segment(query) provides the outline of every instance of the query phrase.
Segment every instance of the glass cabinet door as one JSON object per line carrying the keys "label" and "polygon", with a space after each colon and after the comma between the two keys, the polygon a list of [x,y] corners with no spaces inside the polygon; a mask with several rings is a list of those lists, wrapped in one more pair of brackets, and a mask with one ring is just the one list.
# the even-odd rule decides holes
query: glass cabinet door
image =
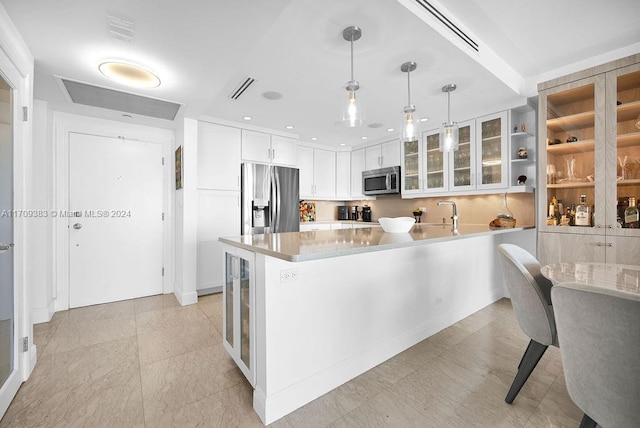
{"label": "glass cabinet door", "polygon": [[[606,176],[616,183],[615,199],[607,197],[607,218],[606,223],[608,228],[612,225],[617,234],[635,236],[640,236],[637,218],[637,202],[640,197],[640,65],[635,65],[615,71],[607,76],[607,108],[611,110],[616,114],[607,114],[607,143],[615,141],[615,151],[608,148],[607,152],[616,153],[615,159],[608,161],[607,166],[611,166],[612,173]],[[636,199],[636,210],[629,209],[631,197]],[[615,101],[609,95],[615,93]],[[615,179],[613,172],[615,169]]]}
{"label": "glass cabinet door", "polygon": [[506,136],[507,132],[506,119],[506,111],[502,113],[486,116],[477,120],[479,168],[477,189],[506,187],[507,164],[505,155],[506,151]]}
{"label": "glass cabinet door", "polygon": [[420,144],[418,140],[408,141],[403,143],[403,159],[404,163],[403,168],[403,193],[413,193],[418,191],[421,189],[420,182],[420,152],[419,148]]}
{"label": "glass cabinet door", "polygon": [[234,296],[233,287],[234,289],[234,279],[235,265],[234,267],[235,256],[229,253],[225,252],[225,273],[224,298],[224,338],[229,345],[233,348],[234,344]]}
{"label": "glass cabinet door", "polygon": [[[546,218],[546,226],[583,226],[581,232],[595,224],[604,225],[604,212],[602,208],[605,189],[605,163],[604,156],[595,156],[596,152],[604,149],[603,141],[604,129],[596,118],[597,111],[602,111],[604,88],[602,75],[550,89],[547,96],[540,105],[540,113],[546,116],[545,126],[540,131],[546,133],[546,201],[542,201],[539,213],[542,219]],[[580,204],[581,199],[585,200],[585,204]],[[543,170],[539,169],[542,178]]]}
{"label": "glass cabinet door", "polygon": [[424,191],[429,192],[446,190],[448,186],[446,170],[446,158],[444,153],[439,151],[439,130],[434,130],[423,133],[424,148],[423,167],[425,174]]}
{"label": "glass cabinet door", "polygon": [[459,148],[450,154],[452,168],[451,169],[452,173],[450,179],[451,190],[459,191],[473,189],[474,185],[473,174],[473,168],[475,155],[473,139],[475,132],[475,124],[473,120],[469,122],[464,122],[459,124]]}
{"label": "glass cabinet door", "polygon": [[239,258],[240,274],[239,278],[240,284],[240,355],[241,359],[250,370],[251,368],[251,360],[250,356],[251,346],[251,324],[250,311],[252,302],[251,301],[250,291],[251,277],[250,261],[243,258]]}

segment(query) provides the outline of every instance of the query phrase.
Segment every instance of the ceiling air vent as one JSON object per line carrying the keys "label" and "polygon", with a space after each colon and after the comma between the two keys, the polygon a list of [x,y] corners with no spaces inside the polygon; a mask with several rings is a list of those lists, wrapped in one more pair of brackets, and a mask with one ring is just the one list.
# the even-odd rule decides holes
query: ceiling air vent
{"label": "ceiling air vent", "polygon": [[237,100],[255,81],[256,80],[250,77],[248,77],[238,85],[230,95],[229,97],[234,100]]}
{"label": "ceiling air vent", "polygon": [[428,12],[459,38],[470,47],[477,52],[479,51],[479,44],[470,37],[465,33],[455,24],[441,12],[433,6],[426,0],[415,0],[415,2]]}
{"label": "ceiling air vent", "polygon": [[173,121],[181,105],[176,103],[137,95],[105,88],[70,80],[63,78],[58,78],[73,103],[113,110],[128,113]]}

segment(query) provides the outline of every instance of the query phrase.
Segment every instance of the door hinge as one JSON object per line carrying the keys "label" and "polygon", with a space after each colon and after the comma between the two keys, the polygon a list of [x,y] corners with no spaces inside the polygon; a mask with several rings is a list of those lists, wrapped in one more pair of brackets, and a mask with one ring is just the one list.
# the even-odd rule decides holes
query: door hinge
{"label": "door hinge", "polygon": [[162,275],[164,278],[165,271],[164,267],[162,267]]}
{"label": "door hinge", "polygon": [[163,222],[165,219],[165,215],[166,214],[162,213],[162,218]]}
{"label": "door hinge", "polygon": [[26,122],[27,120],[28,122],[28,107],[23,105],[22,110],[23,115],[22,120]]}
{"label": "door hinge", "polygon": [[165,163],[165,159],[166,158],[162,157],[162,165],[166,164]]}
{"label": "door hinge", "polygon": [[23,352],[28,352],[29,348],[29,338],[27,337],[23,337]]}

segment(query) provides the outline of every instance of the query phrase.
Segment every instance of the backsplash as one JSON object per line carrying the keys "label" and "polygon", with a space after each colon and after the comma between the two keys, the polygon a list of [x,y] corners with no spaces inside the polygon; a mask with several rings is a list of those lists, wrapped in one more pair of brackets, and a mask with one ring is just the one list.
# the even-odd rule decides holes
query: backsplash
{"label": "backsplash", "polygon": [[[426,211],[422,216],[422,223],[442,223],[443,216],[449,223],[452,211],[450,206],[437,206],[437,202],[443,200],[451,200],[456,202],[460,224],[489,224],[496,216],[502,205],[503,194],[492,194],[488,195],[454,196],[410,199],[403,199],[398,196],[389,196],[379,197],[375,200],[338,202],[334,201],[315,201],[317,221],[328,221],[337,219],[337,207],[341,205],[353,206],[369,205],[372,210],[372,221],[376,222],[381,217],[387,217],[412,216],[412,212],[418,207],[425,207]],[[514,193],[507,195],[507,204],[517,221],[517,225],[535,225],[535,198],[533,193]]]}

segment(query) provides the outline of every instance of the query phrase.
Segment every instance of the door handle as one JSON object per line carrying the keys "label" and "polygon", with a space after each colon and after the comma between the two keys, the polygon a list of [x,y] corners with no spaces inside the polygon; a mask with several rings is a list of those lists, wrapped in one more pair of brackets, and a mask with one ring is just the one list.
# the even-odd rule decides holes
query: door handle
{"label": "door handle", "polygon": [[7,251],[11,248],[15,246],[14,245],[13,243],[3,244],[5,243],[0,243],[0,251]]}
{"label": "door handle", "polygon": [[73,226],[74,229],[78,230],[82,228],[82,225],[79,223],[75,223]]}

